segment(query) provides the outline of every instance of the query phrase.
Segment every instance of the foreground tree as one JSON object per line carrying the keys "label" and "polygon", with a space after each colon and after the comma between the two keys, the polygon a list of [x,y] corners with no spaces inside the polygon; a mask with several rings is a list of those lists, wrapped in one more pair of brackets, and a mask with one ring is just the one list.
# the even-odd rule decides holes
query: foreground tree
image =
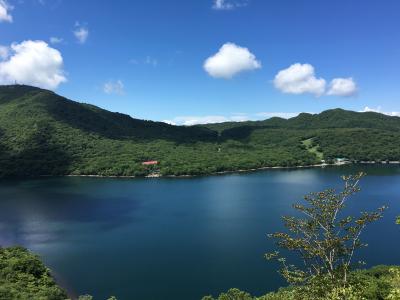
{"label": "foreground tree", "polygon": [[295,252],[299,255],[302,261],[302,265],[298,266],[288,263],[286,258],[277,251],[266,254],[267,259],[277,259],[282,265],[280,272],[287,281],[292,284],[308,284],[317,280],[325,281],[320,286],[330,285],[345,290],[348,286],[348,275],[353,265],[353,258],[356,250],[367,245],[360,241],[361,234],[367,225],[381,218],[385,207],[378,208],[375,212],[362,212],[359,217],[344,216],[344,208],[349,198],[360,190],[359,183],[364,174],[360,173],[352,176],[343,176],[344,186],[343,190],[338,193],[333,189],[328,189],[324,191],[310,194],[304,197],[305,204],[294,204],[293,207],[303,215],[299,218],[287,216],[283,217],[285,226],[289,232],[278,232],[268,235],[275,240],[279,248]]}

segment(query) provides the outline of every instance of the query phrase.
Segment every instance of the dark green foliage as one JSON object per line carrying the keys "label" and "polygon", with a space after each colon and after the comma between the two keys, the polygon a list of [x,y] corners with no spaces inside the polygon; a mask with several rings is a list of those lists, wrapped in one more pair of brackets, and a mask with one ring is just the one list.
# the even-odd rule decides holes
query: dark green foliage
{"label": "dark green foliage", "polygon": [[211,296],[203,297],[203,300],[341,300],[345,299],[350,300],[395,300],[400,299],[400,267],[396,266],[377,266],[367,270],[360,270],[354,271],[349,274],[349,279],[350,285],[346,288],[340,289],[330,284],[330,280],[323,277],[316,278],[308,284],[304,286],[289,287],[280,289],[276,292],[272,292],[259,297],[255,297],[245,292],[235,289],[230,289],[228,292],[220,294],[216,299]]}
{"label": "dark green foliage", "polygon": [[[362,160],[400,160],[400,118],[386,116],[374,113],[358,113],[341,110],[330,110],[317,115],[303,114],[291,119],[272,118],[264,121],[254,122],[212,124],[204,126],[174,126],[159,122],[137,120],[123,114],[110,112],[91,105],[74,102],[59,96],[52,92],[28,86],[0,86],[0,177],[21,176],[66,175],[144,176],[157,170],[163,175],[204,175],[218,172],[244,170],[278,166],[289,167],[319,163],[322,156],[327,160],[339,157]],[[142,166],[142,161],[155,160],[161,161],[156,170]],[[312,138],[313,144],[311,148],[307,148],[302,141]],[[319,153],[310,149],[318,149]]]}
{"label": "dark green foliage", "polygon": [[63,300],[67,298],[67,296],[64,290],[57,286],[50,274],[50,271],[43,264],[37,256],[30,253],[25,249],[21,247],[1,248],[0,246],[0,299],[5,300],[13,299],[20,300],[30,299],[41,300]]}
{"label": "dark green foliage", "polygon": [[93,297],[90,295],[83,295],[79,296],[78,300],[93,300]]}
{"label": "dark green foliage", "polygon": [[234,288],[229,290],[225,293],[221,293],[216,299],[211,296],[206,296],[201,299],[203,300],[251,300],[256,299],[248,293]]}
{"label": "dark green foliage", "polygon": [[318,144],[326,159],[333,159],[339,157],[344,157],[351,160],[362,161],[374,161],[378,162],[385,161],[398,161],[400,157],[400,131],[383,130],[373,129],[356,128],[354,129],[322,130],[315,133],[315,142]]}

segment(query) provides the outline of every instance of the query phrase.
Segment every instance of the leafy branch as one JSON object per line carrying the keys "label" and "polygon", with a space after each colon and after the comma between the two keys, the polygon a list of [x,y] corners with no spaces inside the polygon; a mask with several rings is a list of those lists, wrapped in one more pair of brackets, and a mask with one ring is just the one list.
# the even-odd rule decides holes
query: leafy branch
{"label": "leafy branch", "polygon": [[342,216],[346,204],[350,197],[360,191],[359,181],[366,174],[360,173],[356,175],[343,176],[344,186],[343,190],[338,193],[333,189],[328,189],[324,191],[310,194],[304,197],[305,204],[299,203],[292,206],[302,214],[304,218],[299,218],[288,216],[283,217],[284,224],[289,232],[278,232],[267,235],[271,238],[275,239],[277,247],[298,253],[303,263],[301,267],[287,263],[287,259],[281,255],[279,251],[266,254],[267,260],[276,259],[282,265],[280,272],[289,283],[296,284],[304,283],[311,279],[321,275],[328,275],[331,281],[346,285],[348,278],[348,274],[352,267],[354,254],[359,248],[367,246],[359,238],[367,225],[381,218],[386,207],[381,207],[371,212],[362,212],[358,217],[348,216]]}

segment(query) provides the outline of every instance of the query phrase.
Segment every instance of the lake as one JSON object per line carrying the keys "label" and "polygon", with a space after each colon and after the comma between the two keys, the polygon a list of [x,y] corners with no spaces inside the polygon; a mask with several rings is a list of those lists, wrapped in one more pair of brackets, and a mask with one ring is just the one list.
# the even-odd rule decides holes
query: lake
{"label": "lake", "polygon": [[276,272],[276,264],[266,261],[262,255],[274,248],[266,234],[282,229],[281,215],[293,214],[292,203],[300,200],[304,194],[330,187],[341,187],[340,175],[364,170],[369,174],[361,183],[362,191],[350,201],[347,208],[350,213],[374,209],[385,204],[389,206],[384,218],[368,228],[362,237],[370,245],[359,254],[369,265],[382,264],[400,264],[400,226],[395,226],[395,216],[400,213],[400,166],[369,166],[365,165],[291,170],[270,170],[259,172],[206,177],[188,178],[121,179],[101,178],[65,177],[30,180],[9,180],[0,182],[0,245],[20,244],[41,255],[44,261],[52,270],[60,284],[67,288],[71,295],[90,294],[97,299],[105,299],[112,294],[120,299],[192,300],[210,294],[215,295],[232,287],[236,287],[258,295],[276,289],[285,283]]}

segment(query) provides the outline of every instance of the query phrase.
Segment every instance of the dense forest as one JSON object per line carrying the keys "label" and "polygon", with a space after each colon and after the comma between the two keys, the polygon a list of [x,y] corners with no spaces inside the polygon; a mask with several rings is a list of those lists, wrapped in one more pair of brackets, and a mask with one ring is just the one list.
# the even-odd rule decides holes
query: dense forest
{"label": "dense forest", "polygon": [[[296,117],[288,120],[275,117],[264,121],[212,124],[200,126],[175,126],[157,122],[134,119],[125,114],[109,112],[92,105],[75,102],[62,97],[50,91],[23,85],[0,86],[0,177],[17,176],[21,177],[47,175],[67,175],[143,176],[153,173],[164,175],[201,175],[219,172],[279,166],[286,167],[319,164],[323,160],[330,163],[336,158],[346,158],[353,161],[400,161],[400,118],[371,112],[360,113],[338,109],[330,110],[315,115],[303,113]],[[159,161],[156,166],[146,166],[141,163],[151,160]]]}

